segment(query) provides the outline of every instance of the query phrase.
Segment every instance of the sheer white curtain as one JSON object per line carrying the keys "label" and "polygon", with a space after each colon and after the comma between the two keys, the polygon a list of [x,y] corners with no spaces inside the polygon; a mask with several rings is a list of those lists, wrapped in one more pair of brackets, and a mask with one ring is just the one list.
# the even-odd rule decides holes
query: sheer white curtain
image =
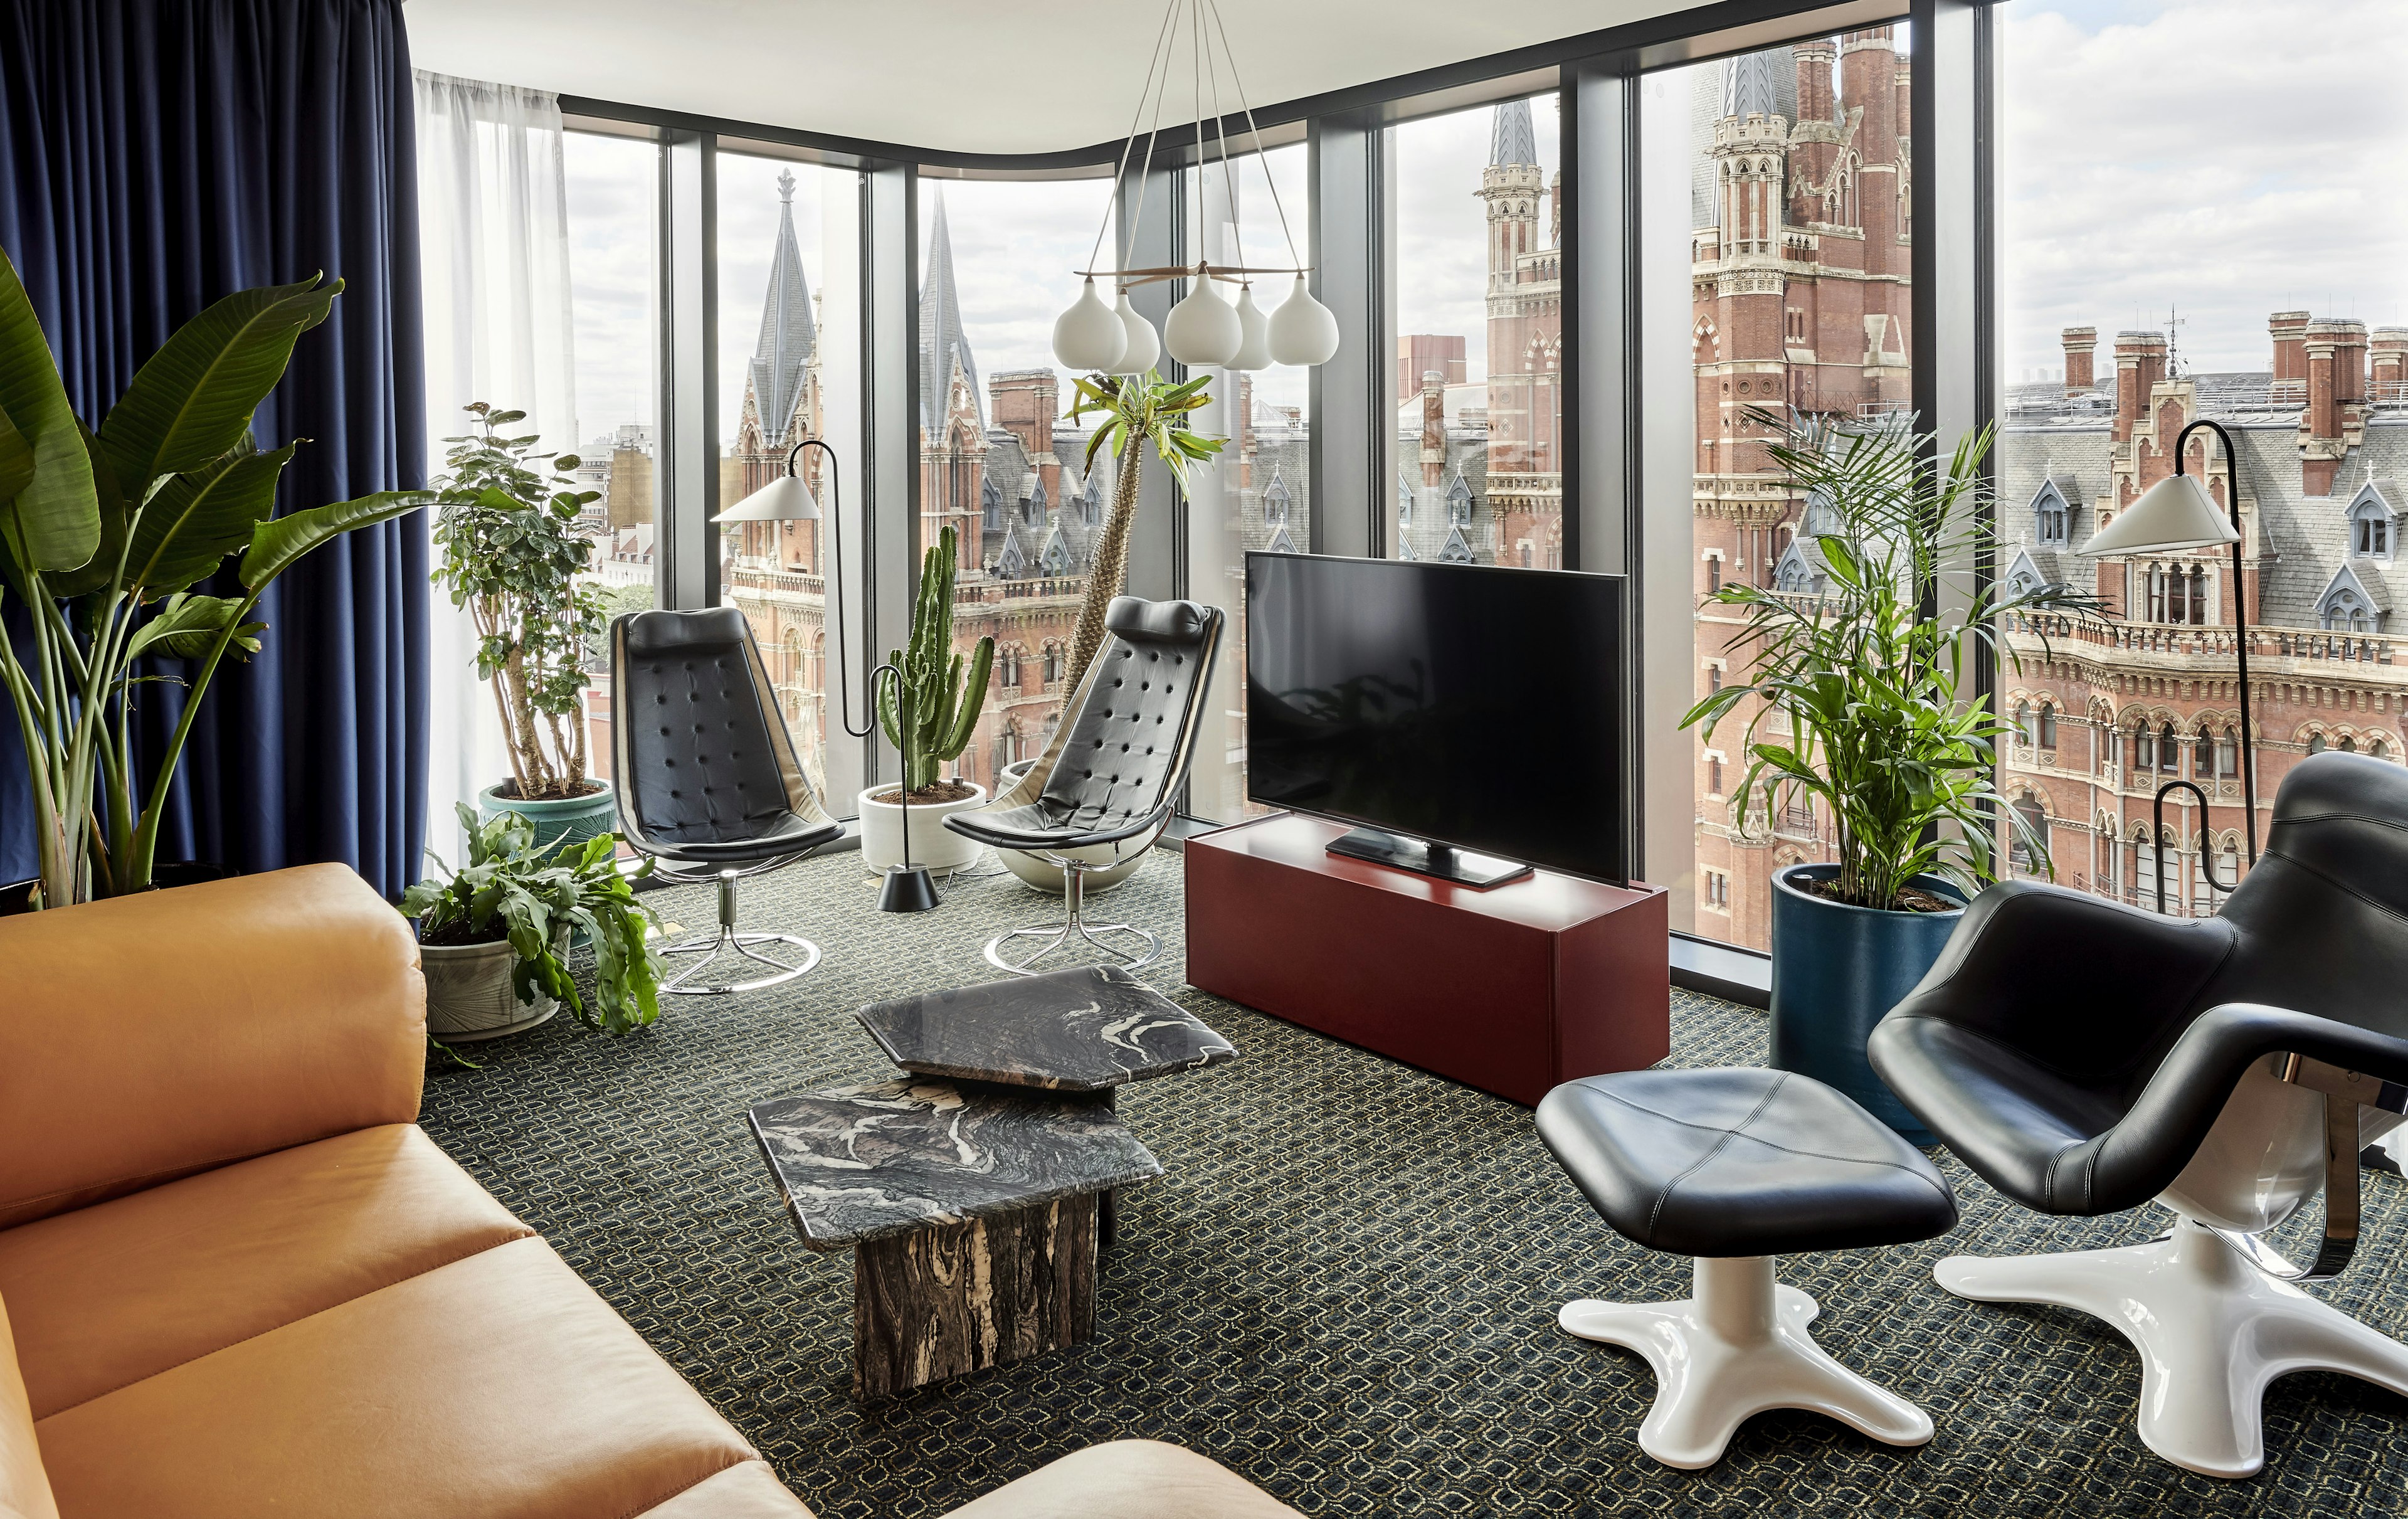
{"label": "sheer white curtain", "polygon": [[[537,432],[546,451],[575,451],[577,428],[563,127],[556,96],[549,93],[422,72],[415,75],[430,470],[439,471],[447,448],[439,439],[468,431],[463,407],[477,400],[528,414],[517,430]],[[452,608],[449,595],[432,586],[429,844],[456,864],[461,844],[452,807],[511,774],[492,692],[475,675],[476,635],[466,613]]]}

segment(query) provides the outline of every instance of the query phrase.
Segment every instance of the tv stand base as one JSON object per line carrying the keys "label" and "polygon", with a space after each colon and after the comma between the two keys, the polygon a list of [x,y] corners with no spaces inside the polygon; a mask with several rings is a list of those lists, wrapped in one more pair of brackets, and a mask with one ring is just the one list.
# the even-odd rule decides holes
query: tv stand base
{"label": "tv stand base", "polygon": [[1484,890],[1533,874],[1532,866],[1368,827],[1357,827],[1328,842],[1326,852],[1395,867]]}

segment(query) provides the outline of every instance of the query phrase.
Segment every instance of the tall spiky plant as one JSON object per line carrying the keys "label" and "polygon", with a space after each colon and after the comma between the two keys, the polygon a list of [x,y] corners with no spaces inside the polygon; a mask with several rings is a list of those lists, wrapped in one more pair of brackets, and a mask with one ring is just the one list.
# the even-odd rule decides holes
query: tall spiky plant
{"label": "tall spiky plant", "polygon": [[900,674],[900,685],[882,680],[878,685],[878,712],[887,737],[903,755],[906,790],[916,793],[937,782],[939,763],[956,759],[969,742],[984,703],[995,648],[993,637],[982,637],[967,660],[953,645],[958,534],[949,524],[924,553],[909,645],[888,656]]}

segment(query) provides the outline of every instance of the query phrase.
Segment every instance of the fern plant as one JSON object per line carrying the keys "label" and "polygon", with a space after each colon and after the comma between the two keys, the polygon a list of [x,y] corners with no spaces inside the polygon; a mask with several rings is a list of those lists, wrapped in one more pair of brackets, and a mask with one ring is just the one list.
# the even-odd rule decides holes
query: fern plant
{"label": "fern plant", "polygon": [[953,646],[958,535],[949,524],[924,553],[908,647],[888,656],[900,680],[877,682],[878,712],[886,735],[904,757],[904,786],[913,794],[936,783],[939,763],[955,760],[968,744],[983,707],[995,649],[992,636],[982,637],[967,659]]}
{"label": "fern plant", "polygon": [[[1996,789],[1997,740],[2014,731],[1976,696],[1971,684],[1978,660],[2014,652],[1996,635],[2000,617],[2029,612],[2095,616],[2098,601],[2059,582],[2021,591],[1975,581],[1975,565],[1996,550],[1994,513],[1980,468],[1992,438],[1987,429],[1965,439],[1945,458],[1905,420],[1870,426],[1757,412],[1752,418],[1788,435],[1768,452],[1810,505],[1799,537],[1822,561],[1822,584],[1803,593],[1727,582],[1705,600],[1744,614],[1727,646],[1753,673],[1698,702],[1682,721],[1711,735],[1745,701],[1757,703],[1744,720],[1745,771],[1731,802],[1741,820],[1786,792],[1819,798],[1836,826],[1837,874],[1827,894],[1851,906],[1911,910],[1910,882],[1932,874],[1971,894],[1997,877],[1995,817],[2002,813],[2040,869],[2048,869],[2045,841]],[[1765,731],[1773,713],[1787,719],[1787,735]]]}

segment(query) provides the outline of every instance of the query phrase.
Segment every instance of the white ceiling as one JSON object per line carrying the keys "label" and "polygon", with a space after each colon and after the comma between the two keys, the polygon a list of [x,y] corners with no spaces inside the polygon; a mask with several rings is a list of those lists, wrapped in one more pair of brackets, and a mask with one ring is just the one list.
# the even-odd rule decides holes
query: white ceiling
{"label": "white ceiling", "polygon": [[[1005,154],[1060,150],[1116,140],[1125,133],[1162,13],[1146,0],[1054,0],[1041,6],[1001,0],[406,0],[413,61],[429,70],[586,96],[925,149]],[[1683,10],[1699,0],[1220,0],[1250,99],[1261,107]],[[1163,122],[1192,119],[1181,48],[1182,78]]]}

